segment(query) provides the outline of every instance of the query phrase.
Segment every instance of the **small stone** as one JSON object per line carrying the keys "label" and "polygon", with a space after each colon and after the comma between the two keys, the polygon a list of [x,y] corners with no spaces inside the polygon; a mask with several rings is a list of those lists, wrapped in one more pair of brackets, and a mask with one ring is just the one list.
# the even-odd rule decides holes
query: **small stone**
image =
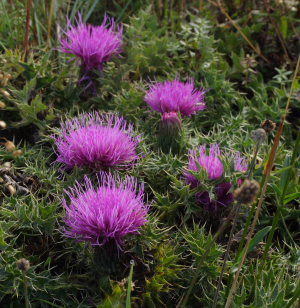
{"label": "small stone", "polygon": [[7,126],[6,122],[2,121],[0,121],[0,129],[5,129]]}
{"label": "small stone", "polygon": [[1,89],[0,88],[0,92],[6,97],[9,98],[10,97],[10,93],[5,90]]}
{"label": "small stone", "polygon": [[3,167],[7,168],[11,168],[11,166],[12,166],[10,162],[5,162],[3,165]]}
{"label": "small stone", "polygon": [[16,148],[15,144],[11,141],[10,141],[5,138],[0,138],[6,141],[4,142],[0,142],[1,145],[5,145],[3,146],[5,147],[7,151],[12,152],[16,149]]}
{"label": "small stone", "polygon": [[11,184],[9,184],[6,186],[11,196],[15,195],[17,191],[16,192],[16,188]]}
{"label": "small stone", "polygon": [[22,150],[15,150],[14,152],[13,150],[13,154],[12,152],[13,157],[18,157],[22,155],[23,154]]}

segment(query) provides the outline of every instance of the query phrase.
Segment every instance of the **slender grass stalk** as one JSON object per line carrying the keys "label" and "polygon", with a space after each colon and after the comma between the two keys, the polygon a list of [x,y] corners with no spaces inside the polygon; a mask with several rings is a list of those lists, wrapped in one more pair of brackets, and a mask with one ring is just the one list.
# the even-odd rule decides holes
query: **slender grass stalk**
{"label": "slender grass stalk", "polygon": [[128,280],[127,294],[126,301],[126,308],[131,308],[131,296],[132,282],[133,270],[134,264],[134,260],[131,260],[130,262],[131,266],[129,275]]}
{"label": "slender grass stalk", "polygon": [[243,253],[242,257],[229,292],[225,306],[225,308],[231,308],[237,288],[239,276],[243,265],[245,261],[249,247],[259,216],[261,210],[265,195],[269,178],[270,178],[270,174],[275,160],[276,153],[280,140],[283,130],[285,121],[287,116],[296,78],[298,74],[300,62],[300,55],[299,55],[296,68],[295,69],[294,75],[289,95],[284,114],[283,114],[280,125],[274,140],[273,146],[272,146],[268,161],[264,171],[265,180],[261,191],[259,200],[255,214],[254,218],[249,231],[247,241]]}
{"label": "slender grass stalk", "polygon": [[283,205],[284,199],[289,182],[289,177],[290,179],[291,172],[294,167],[298,152],[300,144],[300,132],[298,132],[298,135],[295,144],[291,161],[291,165],[290,165],[292,168],[288,169],[287,177],[286,177],[285,181],[281,194],[280,198],[279,203],[277,206],[276,214],[275,215],[272,222],[272,228],[268,236],[263,255],[260,267],[260,272],[262,272],[267,255],[272,243],[273,238],[275,231],[277,228],[278,223],[281,216],[281,212]]}
{"label": "slender grass stalk", "polygon": [[54,7],[55,0],[51,0],[50,10],[48,19],[48,23],[47,36],[46,47],[48,48],[50,47],[51,35],[52,18],[53,17]]}
{"label": "slender grass stalk", "polygon": [[203,7],[203,0],[199,0],[199,11],[202,11]]}
{"label": "slender grass stalk", "polygon": [[199,274],[200,274],[200,270],[204,263],[207,256],[208,256],[211,249],[213,245],[222,233],[223,233],[230,223],[232,219],[236,214],[236,212],[238,209],[238,204],[237,206],[233,206],[233,207],[229,214],[227,218],[220,227],[211,240],[207,245],[204,253],[200,259],[199,260],[195,271],[195,275],[193,277],[187,292],[184,297],[181,304],[181,300],[177,305],[177,308],[180,307],[185,308],[195,284],[197,282]]}
{"label": "slender grass stalk", "polygon": [[24,62],[28,62],[27,61],[29,50],[29,40],[30,22],[31,12],[32,4],[32,0],[27,0],[27,7],[26,22],[25,31],[24,48],[25,53],[24,58]]}
{"label": "slender grass stalk", "polygon": [[261,144],[262,143],[257,142],[255,146],[254,153],[253,157],[250,163],[249,171],[248,172],[248,176],[246,176],[250,179],[252,178],[253,172],[255,165],[256,160]]}

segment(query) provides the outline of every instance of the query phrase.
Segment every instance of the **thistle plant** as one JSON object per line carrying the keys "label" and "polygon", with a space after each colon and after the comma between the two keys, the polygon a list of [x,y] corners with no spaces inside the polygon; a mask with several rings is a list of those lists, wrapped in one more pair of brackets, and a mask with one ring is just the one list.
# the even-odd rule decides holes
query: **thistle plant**
{"label": "thistle plant", "polygon": [[98,73],[102,71],[105,63],[111,59],[113,55],[118,55],[122,50],[122,34],[123,30],[122,26],[117,26],[113,18],[108,18],[106,15],[101,25],[97,26],[86,24],[82,21],[82,17],[80,12],[76,21],[76,25],[71,24],[70,20],[68,20],[67,30],[64,32],[64,36],[60,37],[60,45],[59,49],[61,52],[74,55],[77,64],[80,65],[81,70],[79,83],[86,82],[86,88],[92,87],[93,91],[96,92],[96,83],[95,79]]}
{"label": "thistle plant", "polygon": [[53,136],[57,149],[57,162],[62,163],[66,169],[71,169],[75,167],[89,167],[95,169],[120,168],[125,168],[133,164],[139,157],[137,148],[140,142],[140,136],[137,136],[134,132],[133,126],[129,124],[121,117],[114,115],[95,113],[84,113],[75,118],[66,121],[61,123],[61,128],[58,136]]}
{"label": "thistle plant", "polygon": [[206,105],[204,101],[204,95],[205,91],[195,88],[192,78],[185,83],[176,79],[172,81],[167,81],[160,83],[153,83],[150,87],[149,91],[146,93],[145,100],[150,107],[154,110],[161,113],[162,115],[159,128],[159,144],[164,152],[169,152],[171,150],[178,153],[182,126],[181,121],[181,117],[189,117],[206,108]]}
{"label": "thistle plant", "polygon": [[[215,183],[214,187],[212,191],[215,197],[212,197],[210,192],[204,189],[203,191],[196,193],[196,202],[202,205],[208,210],[217,210],[223,207],[226,207],[233,202],[233,194],[231,193],[232,187],[232,183],[222,178],[225,171],[225,162],[229,160],[230,164],[233,165],[233,171],[236,171],[244,173],[247,171],[248,165],[245,158],[237,151],[233,155],[229,155],[225,152],[222,153],[218,144],[211,144],[210,147],[209,152],[206,151],[206,145],[200,146],[198,150],[189,150],[188,160],[189,158],[187,169],[184,173],[186,183],[190,185],[193,188],[205,186],[204,182],[208,181],[213,184]],[[204,171],[204,176],[202,176],[202,183],[199,177]],[[241,184],[241,179],[239,179],[237,184]]]}
{"label": "thistle plant", "polygon": [[139,229],[147,222],[147,214],[149,207],[144,201],[144,189],[143,184],[138,185],[137,180],[132,177],[127,176],[124,180],[117,176],[100,172],[98,176],[98,185],[94,187],[91,180],[85,175],[83,188],[78,181],[73,187],[68,189],[66,193],[70,200],[69,204],[66,199],[61,200],[67,213],[64,220],[66,226],[64,230],[65,235],[79,241],[86,241],[95,246],[102,246],[107,243],[114,242],[117,247],[121,248],[126,235],[139,233]]}

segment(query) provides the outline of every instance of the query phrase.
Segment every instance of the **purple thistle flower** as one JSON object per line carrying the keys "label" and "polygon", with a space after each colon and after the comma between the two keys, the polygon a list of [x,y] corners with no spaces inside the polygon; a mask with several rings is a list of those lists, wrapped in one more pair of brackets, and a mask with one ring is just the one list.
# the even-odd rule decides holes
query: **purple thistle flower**
{"label": "purple thistle flower", "polygon": [[[207,173],[208,179],[213,180],[220,178],[223,175],[224,169],[223,165],[219,157],[221,155],[219,147],[217,144],[212,144],[210,147],[209,155],[206,154],[206,145],[200,146],[198,151],[194,150],[189,150],[189,161],[187,169],[192,171],[199,172],[199,164]],[[194,175],[187,171],[185,174],[186,182],[192,186],[192,187],[196,187],[200,185],[199,181]]]}
{"label": "purple thistle flower", "polygon": [[202,110],[206,108],[204,100],[204,90],[199,90],[194,87],[194,81],[191,79],[185,83],[178,80],[171,81],[167,81],[160,83],[152,84],[150,88],[145,97],[145,101],[150,105],[152,109],[161,113],[167,113],[174,112],[179,113],[183,116],[189,116],[196,113],[197,111]]}
{"label": "purple thistle flower", "polygon": [[65,53],[73,54],[80,60],[86,72],[90,71],[94,69],[102,70],[104,63],[110,60],[112,56],[121,52],[122,38],[123,27],[117,27],[113,18],[109,19],[106,15],[100,27],[83,23],[81,15],[78,13],[78,20],[76,20],[76,26],[71,25],[71,23],[68,19],[67,31],[65,33],[65,38],[60,38],[61,45],[59,50]]}
{"label": "purple thistle flower", "polygon": [[82,114],[78,117],[67,121],[61,124],[61,130],[58,136],[54,138],[57,148],[58,155],[57,162],[63,163],[68,168],[87,166],[94,168],[99,168],[120,167],[131,164],[139,158],[137,151],[137,147],[140,141],[140,137],[135,135],[133,130],[133,126],[128,124],[125,120],[114,115],[101,115],[98,112]]}
{"label": "purple thistle flower", "polygon": [[[224,172],[224,168],[220,158],[221,156],[234,161],[234,171],[246,172],[248,167],[246,160],[238,151],[234,155],[226,153],[221,153],[219,145],[213,143],[210,147],[209,155],[206,154],[206,145],[200,146],[198,151],[194,150],[189,151],[189,161],[187,169],[195,172],[199,172],[199,166],[206,171],[209,179],[213,180],[221,178]],[[204,206],[208,210],[212,210],[216,211],[218,208],[229,206],[233,201],[233,195],[230,191],[232,184],[229,182],[224,182],[216,185],[212,190],[214,197],[212,197],[208,191],[205,191],[196,193],[196,201]],[[184,174],[187,185],[188,183],[193,188],[201,186],[201,182],[194,175],[187,171]],[[241,179],[238,180],[238,185],[240,185]]]}
{"label": "purple thistle flower", "polygon": [[88,241],[93,245],[101,246],[113,240],[119,248],[122,245],[124,238],[127,234],[135,234],[139,233],[139,228],[147,222],[147,214],[149,207],[144,201],[144,188],[143,184],[138,185],[137,181],[132,177],[128,176],[123,180],[116,176],[100,172],[98,178],[98,186],[94,188],[90,179],[86,175],[84,179],[84,186],[77,182],[74,187],[65,192],[71,200],[69,206],[64,198],[62,201],[63,205],[66,210],[66,215],[64,220],[66,225],[64,232],[67,237],[74,238],[79,241]]}

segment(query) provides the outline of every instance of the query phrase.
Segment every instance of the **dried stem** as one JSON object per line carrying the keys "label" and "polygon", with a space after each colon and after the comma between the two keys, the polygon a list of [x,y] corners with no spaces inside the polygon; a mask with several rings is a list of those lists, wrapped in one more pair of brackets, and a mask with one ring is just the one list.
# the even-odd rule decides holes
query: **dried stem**
{"label": "dried stem", "polygon": [[32,0],[27,0],[27,6],[26,23],[26,27],[24,43],[24,49],[25,53],[24,57],[24,61],[27,62],[28,55],[29,51],[29,40],[30,22],[31,12],[32,4]]}
{"label": "dried stem", "polygon": [[228,18],[231,23],[245,40],[252,49],[265,61],[269,64],[271,64],[269,60],[263,55],[259,48],[255,47],[249,39],[243,32],[240,26],[236,23],[234,21],[226,11],[224,7],[222,5],[220,0],[216,1],[218,2],[211,1],[213,0],[208,0],[210,3],[219,8],[222,13]]}

